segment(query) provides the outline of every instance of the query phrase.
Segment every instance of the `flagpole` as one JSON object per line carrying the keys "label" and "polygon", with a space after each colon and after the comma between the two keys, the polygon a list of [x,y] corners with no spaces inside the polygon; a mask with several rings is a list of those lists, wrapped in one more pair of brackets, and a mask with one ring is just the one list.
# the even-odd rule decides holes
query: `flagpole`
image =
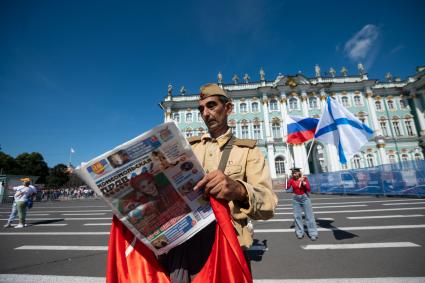
{"label": "flagpole", "polygon": [[310,147],[308,151],[307,157],[307,161],[308,161],[312,148],[314,144],[315,138],[313,137]]}
{"label": "flagpole", "polygon": [[72,151],[70,148],[69,153],[69,168],[71,165]]}

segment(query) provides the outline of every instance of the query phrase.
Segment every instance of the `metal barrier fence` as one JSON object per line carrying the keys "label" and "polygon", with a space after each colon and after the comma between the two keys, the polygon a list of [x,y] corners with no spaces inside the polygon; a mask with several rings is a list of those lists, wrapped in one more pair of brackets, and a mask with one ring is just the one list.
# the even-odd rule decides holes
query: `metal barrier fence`
{"label": "metal barrier fence", "polygon": [[374,167],[334,172],[309,175],[308,177],[312,188],[312,192],[326,194],[345,194],[397,196],[404,196],[425,197],[425,160],[418,160],[416,161],[410,161],[393,164],[382,165]]}

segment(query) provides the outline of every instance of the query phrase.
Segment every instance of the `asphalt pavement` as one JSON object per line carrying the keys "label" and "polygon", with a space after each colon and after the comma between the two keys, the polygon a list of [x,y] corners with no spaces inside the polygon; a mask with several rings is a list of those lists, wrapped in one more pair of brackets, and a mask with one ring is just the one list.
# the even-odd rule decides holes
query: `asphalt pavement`
{"label": "asphalt pavement", "polygon": [[[279,203],[275,217],[271,220],[254,222],[254,233],[255,243],[251,252],[253,258],[252,267],[255,282],[425,282],[425,199],[359,196],[312,195],[312,202],[319,230],[319,240],[311,241],[307,236],[300,240],[295,237],[292,218],[291,195],[278,191]],[[111,217],[110,208],[101,200],[69,200],[61,201],[35,203],[33,208],[28,213],[28,227],[22,229],[0,228],[0,282],[100,282],[104,282],[107,247]],[[11,204],[1,204],[0,209],[0,223],[5,223],[11,208]]]}

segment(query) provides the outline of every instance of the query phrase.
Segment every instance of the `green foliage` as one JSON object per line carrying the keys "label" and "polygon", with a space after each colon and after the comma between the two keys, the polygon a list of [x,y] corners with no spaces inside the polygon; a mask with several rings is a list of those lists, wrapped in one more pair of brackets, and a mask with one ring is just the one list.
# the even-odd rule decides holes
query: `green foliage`
{"label": "green foliage", "polygon": [[59,164],[48,170],[49,174],[46,179],[46,185],[49,187],[58,187],[62,186],[70,180],[69,176],[66,172],[67,166],[63,164]]}
{"label": "green foliage", "polygon": [[17,156],[15,160],[17,164],[17,168],[21,175],[27,175],[40,176],[36,183],[46,183],[46,178],[49,173],[49,169],[46,162],[41,154],[37,152],[31,153],[23,153]]}
{"label": "green foliage", "polygon": [[45,183],[46,179],[49,174],[49,169],[47,164],[44,160],[43,156],[39,152],[27,153],[23,153],[19,155],[15,158],[1,151],[0,152],[0,171],[2,174],[17,175],[23,175],[40,176],[36,183]]}
{"label": "green foliage", "polygon": [[19,170],[17,169],[17,165],[15,159],[11,156],[0,151],[0,174],[18,174]]}

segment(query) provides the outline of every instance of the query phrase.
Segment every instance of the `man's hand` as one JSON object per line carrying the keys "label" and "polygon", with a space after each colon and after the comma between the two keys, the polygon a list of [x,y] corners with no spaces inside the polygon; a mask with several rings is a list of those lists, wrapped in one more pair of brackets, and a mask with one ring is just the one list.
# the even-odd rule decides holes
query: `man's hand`
{"label": "man's hand", "polygon": [[203,188],[205,189],[204,194],[205,197],[212,196],[219,199],[230,201],[238,201],[242,202],[246,201],[248,197],[246,189],[242,184],[226,176],[221,170],[216,170],[207,174],[195,185],[194,189],[195,191]]}

